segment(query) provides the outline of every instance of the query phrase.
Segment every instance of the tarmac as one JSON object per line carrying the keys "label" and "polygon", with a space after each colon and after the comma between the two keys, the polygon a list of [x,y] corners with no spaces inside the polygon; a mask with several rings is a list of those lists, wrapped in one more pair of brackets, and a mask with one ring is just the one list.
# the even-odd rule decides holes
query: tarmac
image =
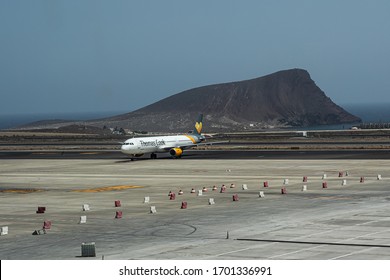
{"label": "tarmac", "polygon": [[[198,159],[185,158],[175,160],[167,159],[133,161],[107,158],[101,159],[36,159],[1,159],[0,164],[0,227],[8,227],[8,234],[0,235],[0,259],[21,260],[102,259],[115,260],[138,259],[156,260],[163,259],[206,260],[210,259],[319,260],[390,260],[390,167],[388,160],[358,159]],[[82,257],[81,244],[95,242],[96,257]],[[38,235],[31,234],[36,230],[42,229],[45,220],[51,222],[50,228]],[[39,207],[46,207],[44,213],[36,213]],[[82,211],[85,204],[89,205],[90,211]],[[187,202],[187,209],[181,209],[182,202]],[[81,216],[86,216],[86,223],[80,223]],[[123,212],[121,218],[114,218],[119,211]],[[209,205],[209,198],[214,198],[215,204]],[[169,192],[175,193],[175,199],[170,199]],[[150,213],[151,206],[155,206],[156,213]],[[223,183],[226,187],[226,192],[220,192]],[[119,199],[121,207],[114,207]],[[239,201],[232,201],[235,194]],[[303,176],[307,176],[307,182],[303,182]],[[327,188],[323,188],[323,182],[327,182]],[[286,193],[282,194],[282,188],[286,188]],[[260,197],[260,191],[264,192],[264,197]],[[151,201],[145,203],[145,196]],[[263,187],[266,180],[269,186]]]}

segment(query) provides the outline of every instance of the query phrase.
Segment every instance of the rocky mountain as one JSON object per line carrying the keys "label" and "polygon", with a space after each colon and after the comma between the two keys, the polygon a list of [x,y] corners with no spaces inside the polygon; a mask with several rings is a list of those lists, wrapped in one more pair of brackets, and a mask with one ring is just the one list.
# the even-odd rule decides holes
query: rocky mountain
{"label": "rocky mountain", "polygon": [[211,132],[218,131],[254,129],[287,126],[300,126],[323,125],[359,122],[359,118],[349,113],[332,101],[315,83],[306,70],[298,69],[292,69],[277,72],[269,75],[253,79],[205,86],[184,91],[166,98],[150,105],[129,113],[93,122],[97,125],[116,126],[138,131],[181,132],[191,129],[196,118],[199,113],[204,113],[204,129]]}

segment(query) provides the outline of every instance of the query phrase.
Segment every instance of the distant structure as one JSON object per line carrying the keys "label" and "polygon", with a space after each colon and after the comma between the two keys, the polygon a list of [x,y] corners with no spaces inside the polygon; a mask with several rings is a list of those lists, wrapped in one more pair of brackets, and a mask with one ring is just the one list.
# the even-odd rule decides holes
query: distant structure
{"label": "distant structure", "polygon": [[358,126],[358,128],[363,129],[390,129],[390,123],[386,122],[388,123],[363,123]]}

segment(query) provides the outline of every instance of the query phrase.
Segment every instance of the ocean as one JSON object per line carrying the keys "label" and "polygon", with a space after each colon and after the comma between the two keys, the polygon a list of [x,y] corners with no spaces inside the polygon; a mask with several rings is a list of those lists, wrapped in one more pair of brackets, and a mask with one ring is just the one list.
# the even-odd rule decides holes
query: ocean
{"label": "ocean", "polygon": [[[382,104],[344,104],[340,106],[350,113],[362,119],[362,123],[386,123],[390,122],[390,103],[384,103]],[[328,125],[316,126],[301,128],[296,128],[296,130],[335,130],[348,129],[355,126],[359,125],[359,123],[347,123],[349,124]]]}
{"label": "ocean", "polygon": [[90,120],[109,117],[125,113],[126,112],[97,112],[95,113],[54,113],[48,114],[50,113],[42,114],[39,113],[35,114],[8,114],[4,115],[0,114],[0,129],[6,129],[15,128],[22,125],[42,120],[64,120],[77,121]]}
{"label": "ocean", "polygon": [[364,121],[362,122],[390,122],[390,103],[382,103],[380,104],[356,104],[342,105],[343,108],[352,114],[353,114],[359,117]]}
{"label": "ocean", "polygon": [[[0,112],[0,129],[7,129],[12,128],[29,123],[41,120],[54,120],[58,119],[67,120],[89,120],[103,118],[125,113],[127,112],[98,112],[94,113],[63,113],[41,114],[24,114],[2,115]],[[361,118],[365,122],[390,122],[390,103],[385,103],[381,104],[345,104],[340,106],[352,114]],[[298,128],[296,129],[305,129],[309,130],[320,129],[347,129],[355,124],[339,124],[341,125],[318,126],[314,127]]]}

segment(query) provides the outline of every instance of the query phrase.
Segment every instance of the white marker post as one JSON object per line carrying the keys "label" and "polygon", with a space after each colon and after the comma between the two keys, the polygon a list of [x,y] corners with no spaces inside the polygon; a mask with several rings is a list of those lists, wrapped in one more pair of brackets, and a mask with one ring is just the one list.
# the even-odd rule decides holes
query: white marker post
{"label": "white marker post", "polygon": [[87,219],[87,216],[80,216],[80,219],[79,224],[83,224],[86,223]]}
{"label": "white marker post", "polygon": [[260,191],[259,193],[259,197],[262,198],[266,197],[265,196],[264,191]]}
{"label": "white marker post", "polygon": [[0,230],[0,236],[7,235],[8,233],[8,226],[2,226]]}
{"label": "white marker post", "polygon": [[85,211],[90,211],[90,207],[89,204],[83,204],[82,208],[84,212]]}

